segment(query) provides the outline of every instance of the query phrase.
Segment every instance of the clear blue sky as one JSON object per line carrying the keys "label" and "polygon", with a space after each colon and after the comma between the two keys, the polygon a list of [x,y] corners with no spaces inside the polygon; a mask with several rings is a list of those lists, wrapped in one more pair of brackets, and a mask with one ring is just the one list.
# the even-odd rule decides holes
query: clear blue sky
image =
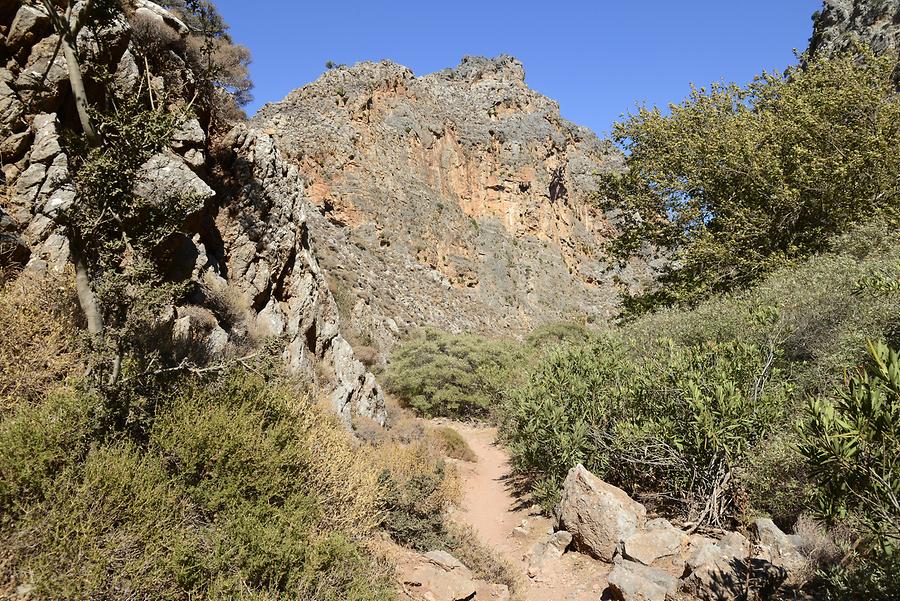
{"label": "clear blue sky", "polygon": [[420,75],[458,64],[461,56],[511,54],[524,63],[528,85],[559,102],[563,116],[600,133],[608,132],[613,121],[640,102],[663,105],[686,97],[691,82],[702,85],[719,80],[746,82],[763,69],[782,69],[795,62],[792,49],[805,49],[811,30],[811,14],[821,6],[821,0],[646,0],[543,1],[451,0],[436,2],[427,0],[390,2],[346,0],[215,0],[236,41],[249,47],[253,55],[254,103],[247,108],[250,115],[264,103],[280,100],[290,91],[316,79],[323,72],[326,60],[349,64],[360,61],[390,59],[407,66]]}

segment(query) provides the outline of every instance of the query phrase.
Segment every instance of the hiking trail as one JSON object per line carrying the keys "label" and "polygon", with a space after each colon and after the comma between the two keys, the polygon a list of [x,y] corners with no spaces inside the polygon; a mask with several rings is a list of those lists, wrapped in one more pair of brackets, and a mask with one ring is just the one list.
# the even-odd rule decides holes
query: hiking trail
{"label": "hiking trail", "polygon": [[525,601],[597,601],[607,584],[606,578],[610,568],[580,553],[568,551],[559,559],[547,560],[536,575],[530,578],[528,553],[534,545],[547,539],[552,527],[552,520],[542,515],[526,500],[515,497],[510,477],[511,471],[508,453],[497,441],[497,428],[455,423],[451,426],[458,431],[473,450],[477,458],[475,462],[458,462],[463,493],[461,506],[453,512],[452,519],[472,527],[482,542],[511,564],[520,576],[522,584],[519,597]]}

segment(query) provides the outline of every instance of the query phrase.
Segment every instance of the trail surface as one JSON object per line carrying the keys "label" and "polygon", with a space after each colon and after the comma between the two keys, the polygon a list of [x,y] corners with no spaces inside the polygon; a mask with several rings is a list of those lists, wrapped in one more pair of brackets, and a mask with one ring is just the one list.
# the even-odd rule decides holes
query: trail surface
{"label": "trail surface", "polygon": [[508,454],[496,441],[497,429],[463,424],[453,424],[475,453],[477,461],[473,463],[460,462],[460,472],[464,494],[461,506],[453,515],[454,520],[472,526],[483,543],[493,549],[520,573],[524,589],[521,598],[527,601],[597,601],[605,587],[609,567],[575,552],[568,552],[561,558],[546,562],[543,568],[533,578],[528,575],[528,553],[535,544],[547,538],[551,524],[550,520],[533,511],[513,495],[509,481],[510,467]]}

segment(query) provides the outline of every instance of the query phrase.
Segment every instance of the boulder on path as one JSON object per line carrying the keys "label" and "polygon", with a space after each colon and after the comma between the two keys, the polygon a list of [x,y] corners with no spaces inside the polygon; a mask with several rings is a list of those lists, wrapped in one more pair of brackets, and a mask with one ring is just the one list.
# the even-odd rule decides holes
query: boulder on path
{"label": "boulder on path", "polygon": [[607,590],[608,596],[619,601],[666,601],[667,596],[674,596],[678,589],[678,580],[664,571],[627,560],[618,561],[608,577],[609,586]]}
{"label": "boulder on path", "polygon": [[688,543],[688,535],[673,526],[667,519],[654,519],[647,523],[645,529],[636,532],[624,540],[623,548],[625,557],[649,566],[660,559],[680,554],[682,550]]}
{"label": "boulder on path", "polygon": [[630,498],[624,491],[601,480],[589,472],[583,465],[579,464],[570,470],[565,480],[560,501],[555,510],[559,528],[572,534],[574,543],[578,549],[606,562],[611,562],[622,542],[643,527],[647,515],[644,506]]}

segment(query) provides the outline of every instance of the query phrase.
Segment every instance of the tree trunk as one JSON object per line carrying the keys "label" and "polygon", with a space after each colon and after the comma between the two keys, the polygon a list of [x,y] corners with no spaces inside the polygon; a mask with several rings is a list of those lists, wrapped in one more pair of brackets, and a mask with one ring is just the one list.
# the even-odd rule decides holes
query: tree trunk
{"label": "tree trunk", "polygon": [[[93,336],[98,336],[102,334],[103,330],[102,314],[91,286],[87,265],[79,249],[75,248],[75,244],[69,244],[76,273],[76,291],[80,306],[86,318],[88,332]],[[74,238],[70,236],[70,241]]]}
{"label": "tree trunk", "polygon": [[75,22],[70,24],[69,20],[70,8],[64,17],[59,16],[50,0],[42,0],[52,22],[60,37],[60,43],[62,47],[67,66],[67,71],[81,126],[91,146],[100,146],[100,140],[90,118],[88,100],[84,85],[81,68],[74,47],[75,39],[91,6],[90,0],[86,2]]}
{"label": "tree trunk", "polygon": [[100,145],[100,139],[93,126],[88,109],[89,104],[79,63],[73,47],[67,37],[62,35],[62,47],[67,66],[70,82],[81,126],[91,146],[95,147]]}

